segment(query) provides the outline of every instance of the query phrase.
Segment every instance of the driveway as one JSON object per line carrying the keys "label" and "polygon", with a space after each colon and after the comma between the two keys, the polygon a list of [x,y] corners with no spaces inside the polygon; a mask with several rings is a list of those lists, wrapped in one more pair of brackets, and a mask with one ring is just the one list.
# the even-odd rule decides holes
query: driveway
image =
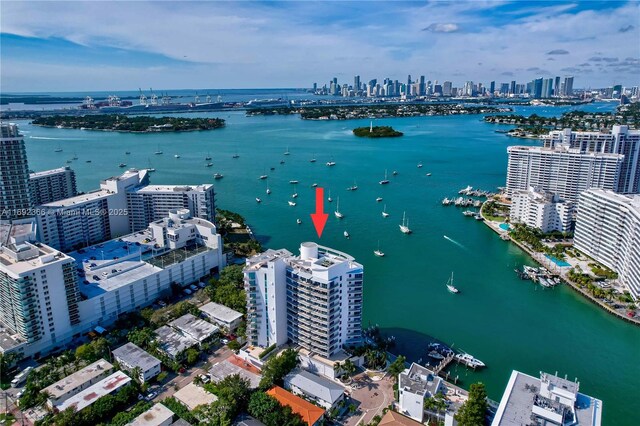
{"label": "driveway", "polygon": [[351,389],[351,398],[358,407],[357,412],[343,421],[345,426],[355,426],[363,423],[365,424],[371,421],[376,414],[381,414],[383,409],[393,403],[394,399],[393,384],[393,378],[386,376],[380,380],[376,381],[372,379],[365,372],[354,376],[353,383],[349,386]]}

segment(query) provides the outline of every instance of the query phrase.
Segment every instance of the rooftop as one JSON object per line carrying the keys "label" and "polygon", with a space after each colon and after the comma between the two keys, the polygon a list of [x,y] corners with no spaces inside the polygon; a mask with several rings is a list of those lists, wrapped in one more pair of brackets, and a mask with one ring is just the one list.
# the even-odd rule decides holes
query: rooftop
{"label": "rooftop", "polygon": [[205,314],[212,318],[226,323],[230,323],[242,317],[241,313],[234,310],[225,306],[214,302],[210,302],[199,308]]}
{"label": "rooftop", "polygon": [[71,170],[70,167],[66,166],[64,167],[42,171],[30,173],[30,179],[32,179],[49,176],[64,173]]}
{"label": "rooftop", "polygon": [[95,362],[47,387],[42,391],[51,395],[54,400],[77,388],[91,380],[113,369],[113,365],[104,359],[102,359]]}
{"label": "rooftop", "polygon": [[264,423],[263,423],[251,416],[245,413],[241,413],[235,420],[234,426],[265,426]]}
{"label": "rooftop", "polygon": [[[558,416],[565,416],[565,422],[578,426],[597,426],[601,425],[602,401],[577,392],[575,407],[569,407],[539,395],[542,385],[540,379],[514,370],[507,385],[496,414],[492,426],[516,426],[532,424],[534,405],[537,411],[541,409]],[[547,379],[556,386],[571,392],[571,389],[565,388],[567,380],[556,376],[546,375]],[[573,382],[575,391],[577,391],[577,383]],[[575,419],[571,413],[575,411]]]}
{"label": "rooftop", "polygon": [[312,426],[322,417],[325,412],[325,410],[293,394],[278,386],[275,386],[267,391],[267,393],[276,399],[281,405],[290,407],[294,413],[301,415],[302,419],[310,426]]}
{"label": "rooftop", "polygon": [[203,191],[207,190],[213,186],[212,184],[203,184],[201,185],[148,185],[140,187],[135,188],[135,191],[139,193],[171,192]]}
{"label": "rooftop", "polygon": [[233,356],[221,362],[215,364],[208,370],[212,376],[212,380],[216,383],[231,375],[237,374],[241,377],[248,380],[251,388],[257,388],[261,378],[259,370],[251,364],[249,364],[241,358]]}
{"label": "rooftop", "polygon": [[217,400],[216,396],[201,387],[194,384],[194,383],[190,383],[177,391],[173,396],[191,410],[194,410],[197,406],[210,404]]}
{"label": "rooftop", "polygon": [[413,362],[409,369],[400,374],[399,387],[414,394],[426,394],[435,395],[442,384],[442,379],[435,375],[433,371]]}
{"label": "rooftop", "polygon": [[410,418],[403,415],[392,410],[389,410],[382,418],[378,425],[381,426],[422,426],[422,424]]}
{"label": "rooftop", "polygon": [[82,206],[83,204],[107,197],[113,193],[107,190],[102,189],[93,191],[80,195],[44,204],[43,203],[43,207],[60,208],[65,207]]}
{"label": "rooftop", "polygon": [[190,337],[182,335],[177,332],[172,328],[166,325],[154,330],[158,337],[158,341],[160,342],[160,348],[171,357],[175,357],[185,350],[198,344],[198,342]]}
{"label": "rooftop", "polygon": [[152,368],[161,363],[161,361],[136,345],[132,343],[128,343],[112,351],[112,354],[118,359],[123,361],[130,366],[141,368],[143,372]]}
{"label": "rooftop", "polygon": [[298,388],[306,394],[327,402],[331,404],[335,403],[342,395],[345,389],[334,382],[301,369],[296,369],[285,378],[285,382]]}
{"label": "rooftop", "polygon": [[105,396],[114,392],[118,389],[128,384],[132,379],[121,371],[118,371],[68,399],[58,406],[59,411],[63,411],[72,406],[76,412],[80,411],[104,396]]}
{"label": "rooftop", "polygon": [[169,323],[169,325],[199,342],[203,341],[210,337],[218,331],[218,327],[191,314],[186,314]]}
{"label": "rooftop", "polygon": [[172,420],[174,413],[161,403],[157,403],[148,410],[144,412],[137,417],[131,422],[126,425],[129,426],[157,426],[162,424],[168,420]]}

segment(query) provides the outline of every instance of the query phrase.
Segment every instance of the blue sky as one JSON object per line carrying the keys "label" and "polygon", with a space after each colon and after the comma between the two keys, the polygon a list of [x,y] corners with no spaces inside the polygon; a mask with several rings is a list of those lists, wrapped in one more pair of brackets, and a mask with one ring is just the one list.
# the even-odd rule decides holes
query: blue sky
{"label": "blue sky", "polygon": [[154,2],[2,1],[0,16],[0,89],[4,92],[33,91],[135,90],[139,87],[163,89],[202,88],[309,87],[314,81],[322,85],[336,75],[341,82],[352,82],[355,73],[364,80],[388,77],[405,80],[407,74],[461,85],[465,80],[506,82],[512,79],[523,82],[536,77],[575,75],[575,87],[601,87],[617,84],[640,85],[640,2],[593,1],[567,2],[545,1],[450,1],[414,2],[400,1],[350,2],[328,1]]}

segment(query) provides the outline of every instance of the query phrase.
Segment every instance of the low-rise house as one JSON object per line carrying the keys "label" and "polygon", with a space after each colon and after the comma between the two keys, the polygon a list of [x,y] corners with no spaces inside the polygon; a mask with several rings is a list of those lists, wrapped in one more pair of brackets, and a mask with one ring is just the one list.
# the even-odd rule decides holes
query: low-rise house
{"label": "low-rise house", "polygon": [[70,407],[74,408],[76,412],[78,412],[91,405],[99,399],[107,395],[115,394],[123,387],[130,383],[132,379],[121,371],[117,371],[109,376],[94,384],[73,396],[65,401],[57,407],[57,411],[63,411]]}
{"label": "low-rise house", "polygon": [[242,314],[232,309],[220,304],[214,302],[210,302],[199,308],[202,313],[213,323],[226,330],[231,333],[235,331],[242,321]]}
{"label": "low-rise house", "polygon": [[320,425],[325,412],[325,410],[301,398],[278,386],[274,386],[265,393],[275,398],[281,405],[290,407],[293,412],[299,414],[308,426],[313,426]]}
{"label": "low-rise house", "polygon": [[131,426],[169,426],[173,424],[173,419],[174,413],[168,408],[161,403],[157,403],[148,410],[142,413],[131,422],[126,425]]}
{"label": "low-rise house", "polygon": [[364,360],[363,356],[355,357],[348,354],[343,350],[341,350],[335,353],[330,357],[324,357],[316,353],[300,347],[299,352],[300,366],[304,369],[318,375],[326,377],[332,380],[337,379],[340,373],[336,372],[334,365],[337,363],[343,364],[348,358],[357,366],[362,366]]}
{"label": "low-rise house", "polygon": [[169,323],[169,325],[181,334],[190,338],[196,341],[200,344],[212,338],[219,330],[217,327],[206,321],[198,318],[191,314],[186,314]]}
{"label": "low-rise house", "polygon": [[51,409],[58,406],[73,396],[103,379],[109,375],[113,368],[112,364],[103,359],[99,360],[56,382],[41,391],[48,395],[47,406]]}
{"label": "low-rise house", "polygon": [[579,393],[579,382],[541,372],[538,378],[514,370],[510,378],[493,420],[492,426],[515,426],[532,424],[586,426],[601,426],[602,404],[601,400]]}
{"label": "low-rise house", "polygon": [[412,363],[409,369],[404,370],[399,376],[398,382],[399,386],[399,411],[403,414],[421,423],[424,421],[424,401],[426,397],[431,397],[440,392],[446,392],[446,389],[441,378],[434,374],[434,372],[416,363]]}
{"label": "low-rise house", "polygon": [[388,410],[386,414],[382,418],[378,424],[378,426],[423,426],[423,424],[403,415],[392,410]]}
{"label": "low-rise house", "polygon": [[215,364],[209,370],[213,382],[217,383],[228,376],[237,374],[241,377],[249,381],[249,386],[252,388],[257,388],[261,379],[260,370],[256,367],[238,356],[232,356],[223,361]]}
{"label": "low-rise house", "polygon": [[344,388],[336,383],[322,377],[316,375],[304,370],[296,369],[286,376],[284,380],[285,388],[297,395],[303,396],[306,400],[311,400],[329,411],[340,401],[344,398]]}
{"label": "low-rise house", "polygon": [[209,392],[203,388],[192,383],[191,382],[176,392],[173,396],[184,405],[191,410],[192,410],[201,405],[208,405],[214,402],[218,399],[215,395]]}
{"label": "low-rise house", "polygon": [[159,349],[163,352],[170,358],[173,360],[179,359],[182,354],[188,349],[198,345],[198,341],[188,336],[182,335],[170,327],[165,325],[155,330],[159,344]]}
{"label": "low-rise house", "polygon": [[142,383],[146,382],[160,374],[161,370],[161,361],[136,345],[132,343],[128,343],[112,351],[112,353],[115,359],[120,365],[122,369],[132,374],[137,367],[140,370],[138,379]]}

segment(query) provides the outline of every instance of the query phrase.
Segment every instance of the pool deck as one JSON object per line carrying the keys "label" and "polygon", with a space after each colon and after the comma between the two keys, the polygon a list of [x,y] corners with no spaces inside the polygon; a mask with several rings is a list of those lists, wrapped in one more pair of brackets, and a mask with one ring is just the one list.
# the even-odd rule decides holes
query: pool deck
{"label": "pool deck", "polygon": [[[534,260],[539,264],[556,274],[573,289],[595,304],[599,306],[617,317],[635,325],[640,326],[640,319],[638,316],[631,318],[624,314],[615,310],[589,293],[585,290],[581,288],[574,282],[568,278],[567,274],[571,268],[569,267],[559,267],[554,262],[547,258],[544,253],[536,252],[531,249],[524,244],[511,238],[508,239],[515,244],[528,254]],[[481,207],[480,212],[484,219],[482,222],[499,235],[501,236],[509,233],[499,227],[500,223],[493,222],[484,217]]]}

